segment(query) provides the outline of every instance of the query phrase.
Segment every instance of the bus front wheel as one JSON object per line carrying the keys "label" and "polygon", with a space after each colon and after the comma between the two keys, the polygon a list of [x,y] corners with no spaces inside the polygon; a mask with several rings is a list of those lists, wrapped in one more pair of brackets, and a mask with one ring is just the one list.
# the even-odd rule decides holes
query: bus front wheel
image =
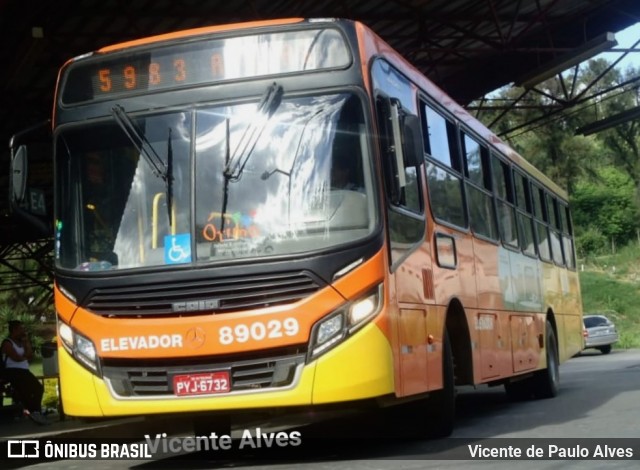
{"label": "bus front wheel", "polygon": [[454,363],[452,349],[447,330],[445,329],[443,340],[443,368],[442,372],[443,376],[443,389],[435,393],[427,401],[427,405],[429,409],[427,413],[428,420],[427,424],[428,436],[434,438],[448,437],[453,431],[455,419],[455,392]]}
{"label": "bus front wheel", "polygon": [[455,402],[454,361],[451,344],[447,330],[445,329],[442,346],[442,365],[443,389],[431,393],[429,397],[418,404],[419,409],[416,415],[421,417],[421,435],[428,438],[441,438],[450,436],[453,432],[455,419]]}
{"label": "bus front wheel", "polygon": [[443,389],[430,393],[428,397],[415,402],[396,406],[385,411],[385,426],[387,431],[391,428],[393,437],[430,438],[437,438],[448,437],[453,432],[455,417],[455,399],[454,364],[452,350],[447,331],[445,330],[442,346],[442,361]]}

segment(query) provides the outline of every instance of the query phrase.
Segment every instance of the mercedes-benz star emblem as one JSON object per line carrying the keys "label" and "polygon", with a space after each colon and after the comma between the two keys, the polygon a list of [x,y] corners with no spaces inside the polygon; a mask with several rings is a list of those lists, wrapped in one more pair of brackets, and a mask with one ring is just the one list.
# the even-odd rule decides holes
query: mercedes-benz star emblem
{"label": "mercedes-benz star emblem", "polygon": [[185,336],[186,343],[189,347],[193,349],[197,349],[203,346],[205,342],[206,338],[206,334],[204,330],[200,327],[196,327],[188,330]]}

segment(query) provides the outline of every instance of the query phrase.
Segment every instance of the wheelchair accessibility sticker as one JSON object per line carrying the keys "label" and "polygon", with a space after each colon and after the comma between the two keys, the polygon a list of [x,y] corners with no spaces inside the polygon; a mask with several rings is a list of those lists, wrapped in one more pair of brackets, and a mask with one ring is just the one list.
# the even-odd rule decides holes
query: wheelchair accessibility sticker
{"label": "wheelchair accessibility sticker", "polygon": [[165,264],[178,264],[191,262],[191,247],[190,234],[185,234],[169,235],[164,237],[164,256]]}

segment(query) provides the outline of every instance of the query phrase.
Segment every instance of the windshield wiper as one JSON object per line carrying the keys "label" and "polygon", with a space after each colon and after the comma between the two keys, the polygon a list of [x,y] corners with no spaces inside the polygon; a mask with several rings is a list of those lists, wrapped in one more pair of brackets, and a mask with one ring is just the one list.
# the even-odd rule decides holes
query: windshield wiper
{"label": "windshield wiper", "polygon": [[165,180],[166,184],[166,197],[168,212],[168,221],[169,227],[172,227],[172,209],[173,187],[173,158],[172,141],[171,137],[172,133],[172,129],[170,126],[168,130],[167,151],[167,159],[166,176]]}
{"label": "windshield wiper", "polygon": [[168,171],[167,166],[158,155],[153,147],[126,112],[122,106],[116,105],[111,110],[115,121],[120,127],[131,142],[145,159],[150,166],[155,176],[167,181],[168,176]]}
{"label": "windshield wiper", "polygon": [[274,81],[265,91],[258,104],[257,109],[258,116],[245,129],[238,144],[231,156],[229,140],[230,140],[229,119],[226,120],[226,133],[225,166],[223,172],[224,179],[223,192],[223,198],[221,212],[220,233],[224,232],[225,221],[228,202],[229,185],[230,181],[238,181],[243,173],[244,168],[269,120],[281,104],[283,92],[283,88]]}
{"label": "windshield wiper", "polygon": [[226,163],[224,171],[224,175],[227,180],[237,181],[241,176],[245,166],[269,120],[281,104],[283,92],[283,88],[275,82],[268,87],[258,104],[257,111],[257,117],[245,129],[238,144],[235,148],[233,154]]}
{"label": "windshield wiper", "polygon": [[138,128],[121,105],[115,105],[111,110],[113,118],[136,149],[149,165],[154,175],[164,181],[166,186],[166,196],[169,226],[171,227],[172,223],[172,183],[173,177],[172,172],[173,160],[171,137],[171,128],[169,128],[169,133],[167,147],[167,164],[162,160],[144,134]]}

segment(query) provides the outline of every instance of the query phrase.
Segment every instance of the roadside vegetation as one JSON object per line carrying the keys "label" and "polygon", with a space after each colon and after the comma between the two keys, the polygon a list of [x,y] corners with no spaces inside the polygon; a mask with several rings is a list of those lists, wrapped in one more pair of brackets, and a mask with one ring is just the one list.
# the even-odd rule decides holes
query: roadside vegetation
{"label": "roadside vegetation", "polygon": [[620,341],[613,347],[618,348],[640,348],[640,245],[634,243],[625,247],[615,254],[605,255],[591,258],[587,263],[580,263],[585,268],[580,274],[584,313],[604,312],[615,323],[620,335]]}

